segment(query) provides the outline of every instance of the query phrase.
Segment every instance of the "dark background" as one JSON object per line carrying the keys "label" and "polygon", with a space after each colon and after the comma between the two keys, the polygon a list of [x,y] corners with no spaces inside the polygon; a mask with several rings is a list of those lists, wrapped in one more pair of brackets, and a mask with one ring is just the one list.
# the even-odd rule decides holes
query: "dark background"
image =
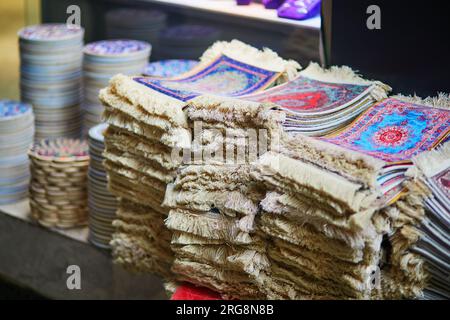
{"label": "dark background", "polygon": [[[323,54],[319,55],[319,31],[263,23],[253,20],[237,18],[227,15],[205,13],[200,10],[186,10],[167,5],[157,5],[150,2],[140,0],[42,0],[42,17],[44,22],[53,22],[64,21],[66,15],[65,8],[70,4],[78,4],[82,10],[82,23],[86,30],[85,42],[106,39],[104,15],[108,10],[121,7],[137,7],[163,10],[169,15],[168,24],[192,23],[210,25],[222,30],[222,41],[237,38],[257,47],[268,46],[285,58],[294,58],[305,68],[310,61],[320,61],[326,65],[347,65],[361,73],[364,77],[383,81],[393,87],[394,93],[415,94],[422,96],[433,96],[440,92],[450,92],[450,12],[448,0],[415,1],[411,0],[322,0],[322,32]],[[368,5],[378,5],[381,9],[381,30],[368,30],[365,22],[369,16],[366,12]],[[153,54],[152,60],[172,58]]]}
{"label": "dark background", "polygon": [[[328,65],[348,65],[359,71],[366,77],[383,81],[392,86],[395,93],[412,94],[416,93],[421,96],[436,95],[437,92],[450,92],[450,13],[448,1],[435,0],[423,1],[399,0],[323,0],[323,24],[326,61]],[[366,12],[368,5],[378,5],[381,9],[381,30],[369,30],[366,26],[366,21],[369,16]]]}

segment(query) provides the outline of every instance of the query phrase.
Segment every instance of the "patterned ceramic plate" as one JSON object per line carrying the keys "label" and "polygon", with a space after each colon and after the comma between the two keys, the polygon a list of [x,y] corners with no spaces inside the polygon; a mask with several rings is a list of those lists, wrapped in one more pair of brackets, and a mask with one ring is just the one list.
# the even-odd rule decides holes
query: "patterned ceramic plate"
{"label": "patterned ceramic plate", "polygon": [[149,63],[143,73],[145,76],[162,77],[173,77],[184,73],[189,71],[196,66],[199,62],[195,60],[170,59],[172,60],[163,60]]}
{"label": "patterned ceramic plate", "polygon": [[89,130],[89,137],[94,140],[103,142],[104,140],[104,133],[108,126],[108,124],[104,123],[100,123],[102,124],[99,124]]}
{"label": "patterned ceramic plate", "polygon": [[5,100],[0,100],[0,121],[8,120],[30,114],[32,112],[32,108],[31,105],[24,103],[16,101],[10,100]]}
{"label": "patterned ceramic plate", "polygon": [[20,39],[32,41],[57,41],[73,39],[79,38],[82,39],[84,34],[84,29],[79,27],[73,26],[69,26],[65,24],[56,24],[42,24],[38,25],[28,26],[22,29],[17,33]]}
{"label": "patterned ceramic plate", "polygon": [[123,56],[137,54],[146,54],[151,50],[151,45],[147,43],[142,41],[121,39],[119,40],[105,40],[91,43],[85,46],[84,53],[88,55],[105,56]]}
{"label": "patterned ceramic plate", "polygon": [[32,156],[39,159],[51,161],[52,160],[65,162],[70,161],[89,160],[88,148],[88,144],[85,140],[65,138],[58,138],[56,139],[44,139],[34,144],[29,153],[31,157]]}

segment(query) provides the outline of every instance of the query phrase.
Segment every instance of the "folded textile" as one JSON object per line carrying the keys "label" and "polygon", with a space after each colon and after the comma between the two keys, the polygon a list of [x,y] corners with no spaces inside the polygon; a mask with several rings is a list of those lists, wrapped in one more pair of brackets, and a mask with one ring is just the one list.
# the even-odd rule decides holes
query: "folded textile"
{"label": "folded textile", "polygon": [[[259,51],[237,41],[217,43],[205,52],[198,66],[186,74],[170,79],[116,76],[99,95],[105,106],[104,117],[110,126],[105,137],[105,162],[111,191],[122,200],[116,223],[117,233],[112,243],[115,261],[148,272],[162,272],[167,281],[188,282],[215,290],[224,298],[321,299],[351,299],[414,298],[420,296],[445,296],[445,267],[447,247],[435,238],[445,239],[445,229],[434,221],[446,213],[441,190],[412,179],[407,171],[413,167],[415,156],[438,147],[448,139],[450,119],[445,97],[423,100],[399,96],[387,99],[388,86],[376,81],[365,80],[346,67],[325,70],[314,64],[297,74],[298,65],[280,58],[269,50]],[[427,206],[436,209],[426,218]]]}
{"label": "folded textile", "polygon": [[171,157],[171,151],[170,147],[164,145],[144,138],[138,135],[116,127],[112,126],[107,129],[110,139],[109,137],[108,143],[111,147],[123,152],[135,155],[139,157],[148,159],[153,162],[155,162],[165,169],[170,170],[176,169],[180,164],[173,161],[176,160]]}
{"label": "folded textile", "polygon": [[410,218],[392,237],[392,241],[396,249],[393,258],[397,261],[398,269],[396,275],[403,278],[407,277],[409,286],[421,297],[435,299],[450,299],[448,275],[450,271],[449,242],[448,230],[449,226],[450,198],[449,186],[450,162],[450,143],[446,142],[441,148],[423,153],[413,158],[414,167],[409,168],[406,175],[412,179],[405,184],[409,191],[399,203],[398,207]]}
{"label": "folded textile", "polygon": [[264,294],[249,276],[249,274],[257,274],[260,270],[268,267],[267,260],[264,253],[265,247],[259,236],[255,232],[255,219],[258,209],[259,190],[253,187],[249,164],[235,165],[231,164],[227,165],[219,161],[213,164],[205,159],[207,163],[183,165],[179,168],[175,181],[167,186],[163,205],[171,209],[165,222],[167,227],[174,232],[171,245],[176,258],[172,269],[177,280],[189,282],[215,290],[221,294],[223,298],[231,298],[248,299],[263,298]]}
{"label": "folded textile", "polygon": [[260,102],[271,102],[286,113],[286,118],[283,124],[285,132],[300,132],[307,135],[320,136],[335,131],[348,123],[376,102],[386,98],[390,87],[378,81],[367,81],[356,74],[348,67],[333,67],[329,69],[322,69],[317,63],[311,63],[308,68],[300,72],[296,78],[282,85],[263,92],[243,97],[243,99]]}
{"label": "folded textile", "polygon": [[336,173],[348,179],[372,188],[378,189],[385,194],[387,203],[395,201],[400,194],[402,181],[404,183],[404,173],[411,165],[411,156],[433,148],[448,137],[448,110],[430,106],[426,101],[421,104],[411,102],[408,97],[395,97],[386,99],[370,108],[353,122],[337,133],[315,139],[296,134],[284,135],[276,151],[295,159],[301,159]]}
{"label": "folded textile", "polygon": [[[262,231],[267,242],[277,244],[266,252],[271,266],[263,272],[266,276],[254,280],[260,283],[261,290],[265,290],[267,277],[289,281],[292,291],[289,296],[299,298],[312,296],[342,298],[370,298],[372,289],[368,284],[373,270],[378,266],[381,249],[382,235],[372,221],[373,215],[381,206],[377,200],[379,193],[347,180],[332,172],[320,169],[313,165],[278,154],[269,151],[259,159],[253,176],[266,184],[268,193],[261,203],[263,211],[257,220],[257,226]],[[348,277],[343,276],[350,271],[359,274],[359,279],[350,286]],[[323,274],[326,268],[326,261],[333,261],[335,275]],[[284,245],[285,251],[279,251]]]}
{"label": "folded textile", "polygon": [[111,242],[112,252],[114,261],[131,270],[145,272],[155,272],[165,277],[170,277],[170,266],[173,260],[173,255],[170,249],[170,245],[171,233],[163,227],[164,214],[157,211],[150,207],[121,198],[119,201],[117,213],[117,219],[112,223],[116,229]]}
{"label": "folded textile", "polygon": [[120,264],[130,271],[156,273],[168,278],[171,277],[170,268],[171,264],[170,261],[162,261],[154,256],[154,247],[148,243],[148,240],[139,236],[131,235],[117,232],[113,234],[113,238],[111,242],[113,258],[113,262]]}
{"label": "folded textile", "polygon": [[449,127],[450,111],[442,108],[428,106],[419,102],[415,103],[405,97],[398,96],[384,100],[369,109],[345,129],[335,135],[322,138],[322,140],[333,143],[348,149],[358,151],[375,158],[380,159],[386,163],[377,177],[377,184],[381,187],[381,191],[386,195],[386,201],[389,203],[395,200],[402,191],[401,185],[404,180],[404,172],[412,165],[411,158],[415,155],[433,148],[446,139],[450,133]]}
{"label": "folded textile", "polygon": [[[414,251],[420,251],[419,247],[409,248],[418,238],[419,233],[410,226],[421,219],[417,208],[419,201],[404,191],[405,171],[412,166],[412,158],[422,152],[433,149],[447,139],[449,133],[450,115],[441,98],[432,103],[404,97],[395,97],[383,101],[371,107],[351,124],[336,134],[313,139],[297,135],[287,135],[283,137],[277,152],[273,151],[264,154],[257,160],[253,176],[266,184],[268,193],[261,203],[263,211],[256,224],[265,233],[267,241],[284,241],[289,245],[290,251],[300,247],[302,256],[328,255],[335,260],[334,269],[339,271],[339,264],[351,262],[354,267],[345,267],[345,271],[364,270],[360,275],[360,286],[349,287],[342,277],[342,271],[333,277],[324,274],[321,268],[312,268],[311,263],[323,264],[323,258],[311,258],[308,265],[299,260],[289,265],[289,251],[279,251],[284,247],[280,242],[266,253],[271,265],[257,281],[261,281],[261,288],[268,287],[268,279],[289,280],[290,294],[284,292],[275,286],[267,295],[277,297],[302,297],[305,292],[320,296],[328,294],[341,298],[410,298],[420,296],[426,277],[422,267],[423,263]],[[444,286],[435,279],[430,287],[435,295]],[[431,251],[441,257],[445,250],[441,247],[432,247]],[[318,278],[311,287],[301,278],[306,277]],[[379,278],[377,287],[372,286],[373,275],[378,272]],[[325,290],[327,281],[332,281],[331,289]],[[324,281],[324,290],[320,290],[320,281]],[[392,235],[387,242],[386,235]],[[430,242],[423,247],[430,248]],[[446,279],[439,275],[436,279]]]}
{"label": "folded textile", "polygon": [[187,120],[181,109],[186,103],[185,102],[204,94],[212,94],[231,97],[237,97],[262,90],[277,83],[282,83],[296,75],[299,66],[296,62],[283,60],[275,53],[268,49],[260,51],[237,40],[229,42],[217,42],[200,57],[201,63],[188,73],[172,79],[157,79],[146,77],[137,77],[131,78],[123,76],[116,76],[111,81],[110,88],[114,90],[116,94],[124,98],[136,106],[144,109],[149,115],[166,119],[176,126],[186,126]]}
{"label": "folded textile", "polygon": [[[177,279],[208,287],[220,293],[223,298],[264,298],[265,294],[249,275],[257,275],[261,270],[268,268],[268,261],[265,255],[265,246],[255,228],[255,217],[259,210],[258,203],[263,194],[259,187],[255,185],[251,175],[250,154],[254,151],[254,156],[258,156],[258,150],[251,150],[249,129],[253,130],[254,138],[258,139],[259,130],[265,130],[264,138],[270,141],[282,117],[278,111],[273,111],[274,117],[268,115],[270,107],[251,102],[240,103],[240,100],[208,95],[203,95],[191,100],[185,110],[194,135],[191,149],[194,159],[184,164],[178,169],[175,181],[168,185],[163,205],[171,208],[165,225],[175,233],[171,243],[176,259],[172,268]],[[239,151],[244,151],[243,161],[237,161]],[[199,121],[202,126],[200,130],[196,127]],[[197,151],[201,156],[196,160]]]}
{"label": "folded textile", "polygon": [[[171,300],[220,300],[220,296],[216,292],[209,290],[205,288],[187,284],[188,283],[184,283],[176,287],[170,292]],[[170,286],[169,284],[170,288],[173,288]]]}
{"label": "folded textile", "polygon": [[248,278],[245,274],[228,270],[218,269],[208,264],[204,264],[192,261],[180,259],[176,259],[173,264],[172,269],[178,276],[178,280],[183,280],[218,291],[222,293],[222,298],[229,299],[235,298],[244,299],[249,299],[253,300],[263,297],[256,286]]}
{"label": "folded textile", "polygon": [[[145,229],[151,229],[169,232],[162,223],[168,214],[167,222],[174,222],[173,230],[185,231],[208,223],[207,218],[195,223],[190,221],[200,212],[209,212],[214,201],[213,196],[207,193],[197,194],[187,191],[171,193],[172,199],[166,208],[162,206],[167,184],[173,181],[177,174],[177,170],[185,159],[178,156],[182,150],[190,157],[192,146],[192,134],[187,115],[183,110],[193,98],[201,99],[206,93],[234,97],[259,91],[285,81],[295,76],[300,67],[296,62],[283,60],[275,53],[267,49],[260,51],[236,40],[229,42],[217,42],[203,54],[197,67],[187,73],[175,78],[165,79],[146,77],[129,77],[118,75],[111,79],[109,87],[102,90],[99,96],[105,107],[103,117],[110,126],[105,134],[105,167],[108,173],[109,187],[112,193],[121,198],[122,208],[133,208],[127,201],[150,207],[161,215],[153,217],[156,221],[152,224],[145,223],[137,224],[136,219],[129,222],[119,219],[115,224],[119,235],[128,235],[127,239],[118,238],[111,245],[117,245],[116,261],[133,264],[133,258],[121,259],[121,254],[130,255],[126,249],[139,244],[133,236],[143,237]],[[150,263],[150,256],[145,268],[148,273],[154,264],[156,273],[160,270],[160,261],[170,265],[168,257],[157,258],[155,263]],[[226,197],[221,194],[221,204],[232,204],[235,199]],[[148,240],[147,246],[157,248],[162,245]],[[242,232],[243,241],[250,242],[248,232]],[[235,213],[237,208],[229,205],[229,214]],[[204,231],[197,236],[202,236],[209,231]],[[163,275],[168,276],[169,267]],[[234,192],[235,197],[239,197],[239,192]],[[252,214],[257,214],[254,207]]]}

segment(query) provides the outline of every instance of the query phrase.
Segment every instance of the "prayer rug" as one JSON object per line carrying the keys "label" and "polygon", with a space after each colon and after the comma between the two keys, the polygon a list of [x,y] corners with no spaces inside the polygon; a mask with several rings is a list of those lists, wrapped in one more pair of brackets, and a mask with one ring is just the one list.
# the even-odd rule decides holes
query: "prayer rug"
{"label": "prayer rug", "polygon": [[322,138],[322,140],[353,150],[361,152],[383,160],[387,162],[397,162],[410,161],[411,157],[422,152],[430,150],[442,141],[446,139],[450,132],[450,110],[427,107],[402,101],[391,97],[375,105],[342,131],[334,135]]}
{"label": "prayer rug", "polygon": [[179,78],[165,79],[158,79],[143,77],[134,77],[135,81],[157,91],[182,101],[187,101],[203,94],[212,93],[216,95],[235,97],[259,91],[271,86],[280,75],[280,73],[263,69],[232,59],[225,55],[221,55],[209,64],[200,68],[197,68]]}

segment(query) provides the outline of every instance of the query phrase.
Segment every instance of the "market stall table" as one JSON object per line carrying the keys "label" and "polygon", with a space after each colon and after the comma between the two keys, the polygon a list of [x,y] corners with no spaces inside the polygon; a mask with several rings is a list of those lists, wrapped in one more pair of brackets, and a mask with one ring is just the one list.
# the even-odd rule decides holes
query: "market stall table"
{"label": "market stall table", "polygon": [[[87,242],[88,231],[87,227],[66,230],[48,229],[42,227],[30,220],[28,200],[24,200],[13,204],[0,206],[0,242],[5,244],[0,251],[0,261],[6,261],[10,263],[0,265],[0,284],[4,282],[28,289],[43,297],[53,299],[167,299],[161,280],[155,276],[129,273],[119,266],[113,264],[110,257],[109,251],[97,249]],[[69,276],[66,269],[71,265],[76,265],[80,267],[81,273],[81,290],[69,290],[66,283]]]}

